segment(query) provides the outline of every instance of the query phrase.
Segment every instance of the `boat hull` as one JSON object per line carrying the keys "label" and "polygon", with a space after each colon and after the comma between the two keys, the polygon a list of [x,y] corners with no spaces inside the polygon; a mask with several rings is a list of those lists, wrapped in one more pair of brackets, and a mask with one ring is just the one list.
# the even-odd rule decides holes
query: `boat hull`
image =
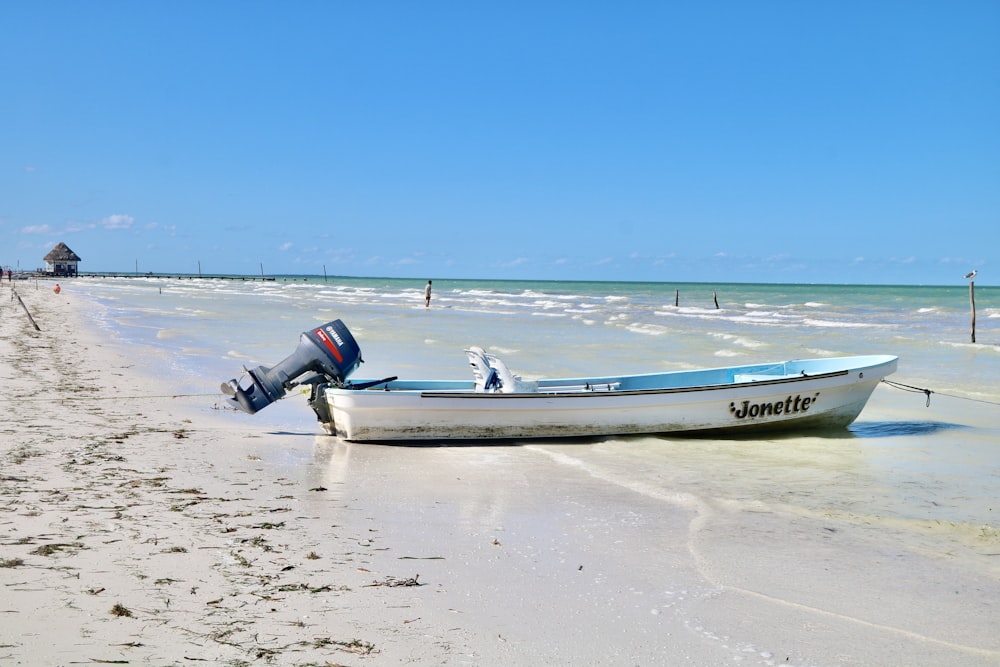
{"label": "boat hull", "polygon": [[540,438],[564,438],[634,434],[711,433],[723,435],[766,431],[842,429],[857,418],[879,381],[896,370],[897,357],[875,356],[817,360],[648,375],[540,381],[538,390],[530,393],[477,393],[469,382],[388,382],[376,388],[357,390],[323,386],[314,400],[323,404],[316,410],[326,431],[351,441],[502,440]]}

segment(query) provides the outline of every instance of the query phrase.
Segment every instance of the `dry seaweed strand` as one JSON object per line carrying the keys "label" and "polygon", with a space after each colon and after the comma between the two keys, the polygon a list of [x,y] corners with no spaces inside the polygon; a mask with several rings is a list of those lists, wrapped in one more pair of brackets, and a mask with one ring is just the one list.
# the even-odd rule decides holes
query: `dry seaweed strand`
{"label": "dry seaweed strand", "polygon": [[367,587],[402,587],[423,586],[418,581],[420,575],[418,574],[414,576],[415,577],[403,579],[392,576],[388,576],[384,579],[380,581],[375,581],[371,584],[365,586]]}

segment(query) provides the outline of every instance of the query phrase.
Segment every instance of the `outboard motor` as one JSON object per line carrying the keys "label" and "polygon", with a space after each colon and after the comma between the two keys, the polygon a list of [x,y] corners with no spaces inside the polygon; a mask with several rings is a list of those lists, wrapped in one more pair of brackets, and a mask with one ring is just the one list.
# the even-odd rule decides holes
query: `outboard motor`
{"label": "outboard motor", "polygon": [[299,344],[294,353],[271,368],[263,366],[245,370],[251,382],[243,388],[235,378],[222,384],[221,389],[230,405],[248,413],[253,414],[284,396],[287,389],[299,383],[295,380],[306,373],[318,374],[330,382],[341,384],[363,362],[360,349],[354,338],[342,321],[338,319],[301,334]]}

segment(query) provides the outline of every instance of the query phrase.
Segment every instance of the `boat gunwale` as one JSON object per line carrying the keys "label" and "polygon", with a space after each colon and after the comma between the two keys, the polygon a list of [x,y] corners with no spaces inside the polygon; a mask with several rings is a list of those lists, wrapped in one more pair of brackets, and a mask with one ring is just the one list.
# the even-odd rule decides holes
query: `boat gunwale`
{"label": "boat gunwale", "polygon": [[[787,384],[803,383],[812,380],[820,380],[845,376],[854,371],[864,372],[865,369],[847,369],[818,374],[776,378],[771,380],[757,380],[710,385],[651,388],[647,389],[551,391],[497,393],[489,393],[461,390],[447,391],[437,390],[423,391],[415,389],[393,389],[389,387],[378,389],[373,388],[351,393],[356,394],[367,392],[389,393],[418,395],[422,398],[514,399],[530,399],[591,397],[634,396],[641,396],[728,390],[743,388]],[[607,383],[597,382],[597,386]]]}

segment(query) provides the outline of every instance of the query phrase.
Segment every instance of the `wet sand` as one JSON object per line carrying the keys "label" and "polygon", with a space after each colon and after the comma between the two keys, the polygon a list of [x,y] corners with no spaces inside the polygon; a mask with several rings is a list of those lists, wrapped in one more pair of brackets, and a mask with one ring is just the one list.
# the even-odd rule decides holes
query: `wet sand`
{"label": "wet sand", "polygon": [[[280,429],[271,422],[215,409],[218,378],[206,378],[204,394],[174,395],[148,374],[160,362],[152,350],[124,350],[91,326],[69,283],[58,296],[43,282],[14,284],[42,331],[35,331],[5,283],[0,294],[0,371],[5,415],[0,450],[0,663],[29,665],[84,664],[473,665],[547,664],[600,665],[994,665],[1000,663],[1000,580],[991,560],[1000,547],[995,535],[968,542],[900,540],[890,526],[849,515],[796,512],[757,497],[738,503],[699,491],[726,468],[685,462],[684,451],[714,443],[653,442],[668,453],[651,468],[648,439],[490,447],[397,447],[343,443],[312,428]],[[902,403],[878,394],[872,409],[892,415]],[[296,396],[285,401],[288,410],[308,411]]]}

